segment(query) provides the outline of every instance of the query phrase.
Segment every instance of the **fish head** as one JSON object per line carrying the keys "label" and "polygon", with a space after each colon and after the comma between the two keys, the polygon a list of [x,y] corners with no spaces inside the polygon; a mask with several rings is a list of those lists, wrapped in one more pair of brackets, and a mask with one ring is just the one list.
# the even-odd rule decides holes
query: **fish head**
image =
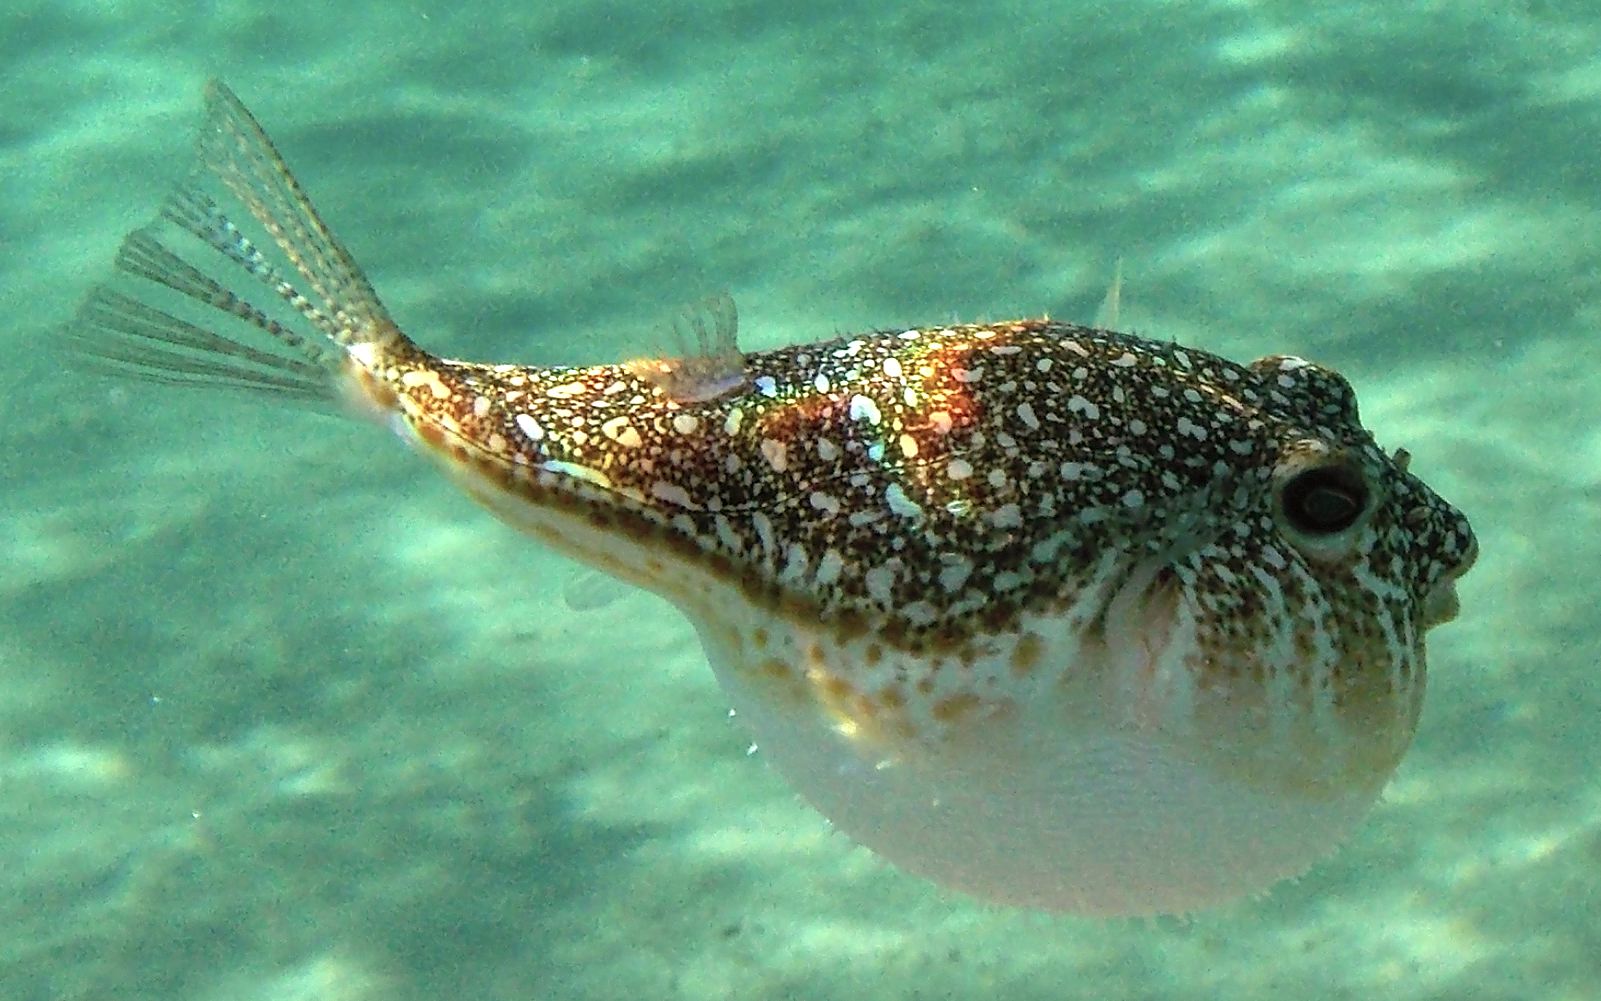
{"label": "fish head", "polygon": [[1425,687],[1425,632],[1457,614],[1456,582],[1476,560],[1477,542],[1466,517],[1412,472],[1408,452],[1383,450],[1361,422],[1355,393],[1347,379],[1332,370],[1291,356],[1270,356],[1251,363],[1255,457],[1241,467],[1231,493],[1218,508],[1212,544],[1187,558],[1186,590],[1194,620],[1197,713],[1261,736],[1234,746],[1254,777],[1313,795],[1352,788],[1377,791],[1393,772],[1415,731]]}
{"label": "fish head", "polygon": [[1479,547],[1467,517],[1411,471],[1411,454],[1404,449],[1385,452],[1361,422],[1356,395],[1346,377],[1331,369],[1289,356],[1273,356],[1255,361],[1249,369],[1283,391],[1283,403],[1276,406],[1277,450],[1271,473],[1270,507],[1277,534],[1306,562],[1342,569],[1354,583],[1387,597],[1393,630],[1417,635],[1456,616],[1455,582],[1475,563]]}

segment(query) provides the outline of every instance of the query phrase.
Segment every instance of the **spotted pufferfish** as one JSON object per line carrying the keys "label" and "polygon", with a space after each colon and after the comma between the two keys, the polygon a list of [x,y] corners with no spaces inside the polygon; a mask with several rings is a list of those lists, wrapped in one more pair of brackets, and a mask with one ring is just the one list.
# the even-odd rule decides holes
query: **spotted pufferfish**
{"label": "spotted pufferfish", "polygon": [[751,354],[737,349],[732,301],[720,298],[686,320],[696,349],[678,356],[578,367],[470,363],[433,356],[403,334],[249,112],[223,84],[210,84],[196,170],[172,193],[155,224],[128,236],[116,260],[121,278],[90,293],[70,336],[81,353],[138,377],[349,405],[390,425],[498,516],[572,557],[667,598],[694,623],[718,682],[768,762],[836,827],[898,867],[988,902],[1101,916],[1185,912],[1239,898],[1303,871],[1347,836],[1376,800],[1413,737],[1425,689],[1425,631],[1457,614],[1454,583],[1476,559],[1470,524],[1362,427],[1352,387],[1338,373],[1292,356],[1267,356],[1245,366],[1181,345],[1043,319],[883,330]]}

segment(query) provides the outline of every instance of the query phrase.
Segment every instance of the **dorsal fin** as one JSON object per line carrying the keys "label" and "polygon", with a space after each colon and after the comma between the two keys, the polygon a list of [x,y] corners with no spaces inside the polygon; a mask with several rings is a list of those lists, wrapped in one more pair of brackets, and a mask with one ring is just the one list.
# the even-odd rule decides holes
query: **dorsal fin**
{"label": "dorsal fin", "polygon": [[730,294],[723,292],[681,310],[673,316],[665,332],[669,354],[663,357],[637,359],[624,364],[630,373],[655,385],[671,400],[681,403],[708,402],[738,391],[745,386],[747,379],[744,357],[737,344],[738,319],[736,306]]}
{"label": "dorsal fin", "polygon": [[1122,292],[1122,260],[1120,256],[1115,262],[1113,279],[1092,321],[1093,328],[1107,330],[1117,330],[1120,320]]}

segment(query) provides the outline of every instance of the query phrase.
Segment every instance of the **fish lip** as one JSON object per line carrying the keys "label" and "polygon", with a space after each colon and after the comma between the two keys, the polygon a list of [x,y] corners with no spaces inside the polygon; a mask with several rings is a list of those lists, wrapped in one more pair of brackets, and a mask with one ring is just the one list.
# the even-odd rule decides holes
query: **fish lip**
{"label": "fish lip", "polygon": [[1425,629],[1448,622],[1456,618],[1460,610],[1460,602],[1455,583],[1475,565],[1479,555],[1479,548],[1476,538],[1470,538],[1468,548],[1456,565],[1425,596],[1422,606],[1423,625]]}
{"label": "fish lip", "polygon": [[1426,595],[1422,604],[1422,626],[1426,629],[1448,622],[1456,618],[1461,608],[1454,577],[1442,581]]}

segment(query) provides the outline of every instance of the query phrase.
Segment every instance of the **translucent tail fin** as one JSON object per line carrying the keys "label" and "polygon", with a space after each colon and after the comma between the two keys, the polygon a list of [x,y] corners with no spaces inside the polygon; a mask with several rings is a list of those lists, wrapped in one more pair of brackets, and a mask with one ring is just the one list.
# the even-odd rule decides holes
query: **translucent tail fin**
{"label": "translucent tail fin", "polygon": [[[93,289],[67,334],[68,347],[94,366],[162,384],[243,390],[330,404],[346,398],[347,355],[354,350],[363,361],[412,348],[344,247],[327,227],[261,126],[227,86],[213,80],[206,88],[206,114],[192,171],[167,198],[156,222],[127,236],[115,260],[119,280]],[[229,217],[228,204],[244,208],[244,214]],[[263,285],[274,294],[264,301],[256,294]]]}

